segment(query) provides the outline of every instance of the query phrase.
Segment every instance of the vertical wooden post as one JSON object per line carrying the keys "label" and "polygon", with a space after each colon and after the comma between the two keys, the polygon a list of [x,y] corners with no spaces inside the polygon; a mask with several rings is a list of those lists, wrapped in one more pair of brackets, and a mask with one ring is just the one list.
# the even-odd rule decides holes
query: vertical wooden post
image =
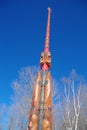
{"label": "vertical wooden post", "polygon": [[34,88],[34,92],[33,92],[31,108],[29,119],[28,128],[28,130],[52,130],[52,89],[51,76],[49,70],[51,66],[51,54],[49,50],[50,36],[50,20],[51,10],[52,9],[48,8],[48,17],[47,21],[46,36],[45,41],[44,52],[41,53],[40,60],[41,71],[39,72],[38,72]]}

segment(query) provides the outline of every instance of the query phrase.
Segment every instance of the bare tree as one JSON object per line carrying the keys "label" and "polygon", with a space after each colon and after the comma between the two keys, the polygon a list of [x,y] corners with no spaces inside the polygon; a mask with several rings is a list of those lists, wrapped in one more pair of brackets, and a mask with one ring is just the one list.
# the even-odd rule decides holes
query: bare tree
{"label": "bare tree", "polygon": [[72,130],[73,129],[75,118],[73,112],[73,108],[71,96],[70,91],[70,84],[69,79],[68,81],[65,77],[63,80],[64,86],[63,98],[60,102],[60,108],[62,119],[62,124],[64,128],[61,129]]}
{"label": "bare tree", "polygon": [[29,112],[31,105],[32,93],[35,79],[36,75],[37,69],[36,67],[25,67],[27,68],[22,68],[20,72],[19,73],[19,79],[18,79],[12,83],[12,85],[13,93],[11,97],[12,101],[12,103],[9,107],[9,122],[8,124],[9,130],[17,130],[21,129],[22,130],[26,130],[27,128],[27,124],[29,113]]}
{"label": "bare tree", "polygon": [[59,130],[58,124],[59,124],[58,118],[59,112],[58,103],[58,99],[60,96],[59,92],[58,83],[54,78],[52,81],[52,87],[53,91],[52,89],[53,101],[53,108],[52,106],[53,113],[52,117],[53,116],[52,118],[53,122],[52,121],[53,125],[52,123],[53,127],[53,130]]}
{"label": "bare tree", "polygon": [[86,87],[87,89],[86,85],[81,78],[80,78],[76,75],[75,71],[73,71],[70,76],[69,78],[63,78],[62,82],[63,80],[64,93],[63,100],[62,104],[60,101],[61,115],[62,113],[63,124],[66,130],[76,130],[80,129],[78,127],[78,123],[80,118],[81,110],[81,106],[82,108],[85,106],[83,106],[86,99],[87,94]]}

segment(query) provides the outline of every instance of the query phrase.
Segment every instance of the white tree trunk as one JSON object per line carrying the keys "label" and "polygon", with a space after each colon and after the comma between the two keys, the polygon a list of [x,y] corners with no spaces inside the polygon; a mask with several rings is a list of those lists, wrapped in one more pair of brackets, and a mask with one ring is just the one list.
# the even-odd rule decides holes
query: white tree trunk
{"label": "white tree trunk", "polygon": [[75,126],[75,130],[77,130],[78,126],[78,116],[76,116]]}
{"label": "white tree trunk", "polygon": [[76,98],[74,84],[74,80],[73,78],[72,86],[73,100],[74,105],[75,117],[75,130],[79,129],[78,128],[78,121],[80,112],[81,102],[79,98],[80,98],[81,86],[81,82],[80,84],[77,96],[77,101],[76,103]]}

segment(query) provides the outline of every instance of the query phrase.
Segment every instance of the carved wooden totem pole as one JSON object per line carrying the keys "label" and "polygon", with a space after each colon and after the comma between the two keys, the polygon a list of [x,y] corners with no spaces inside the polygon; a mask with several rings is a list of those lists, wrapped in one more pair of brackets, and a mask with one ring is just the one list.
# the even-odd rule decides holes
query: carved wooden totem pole
{"label": "carved wooden totem pole", "polygon": [[49,50],[49,46],[50,32],[50,18],[51,10],[52,9],[48,8],[48,16],[47,25],[46,36],[45,43],[44,52],[41,53],[40,60],[41,71],[38,72],[36,80],[34,87],[34,89],[32,97],[32,101],[30,113],[29,118],[28,126],[28,130],[52,130],[52,89],[51,76],[49,70],[51,66],[51,54]]}

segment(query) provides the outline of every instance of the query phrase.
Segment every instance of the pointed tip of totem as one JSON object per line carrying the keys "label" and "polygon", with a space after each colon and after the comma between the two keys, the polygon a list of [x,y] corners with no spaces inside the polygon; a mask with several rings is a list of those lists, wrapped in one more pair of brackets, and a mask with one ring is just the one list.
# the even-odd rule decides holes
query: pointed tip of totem
{"label": "pointed tip of totem", "polygon": [[48,6],[48,11],[52,12],[51,8],[49,7]]}

